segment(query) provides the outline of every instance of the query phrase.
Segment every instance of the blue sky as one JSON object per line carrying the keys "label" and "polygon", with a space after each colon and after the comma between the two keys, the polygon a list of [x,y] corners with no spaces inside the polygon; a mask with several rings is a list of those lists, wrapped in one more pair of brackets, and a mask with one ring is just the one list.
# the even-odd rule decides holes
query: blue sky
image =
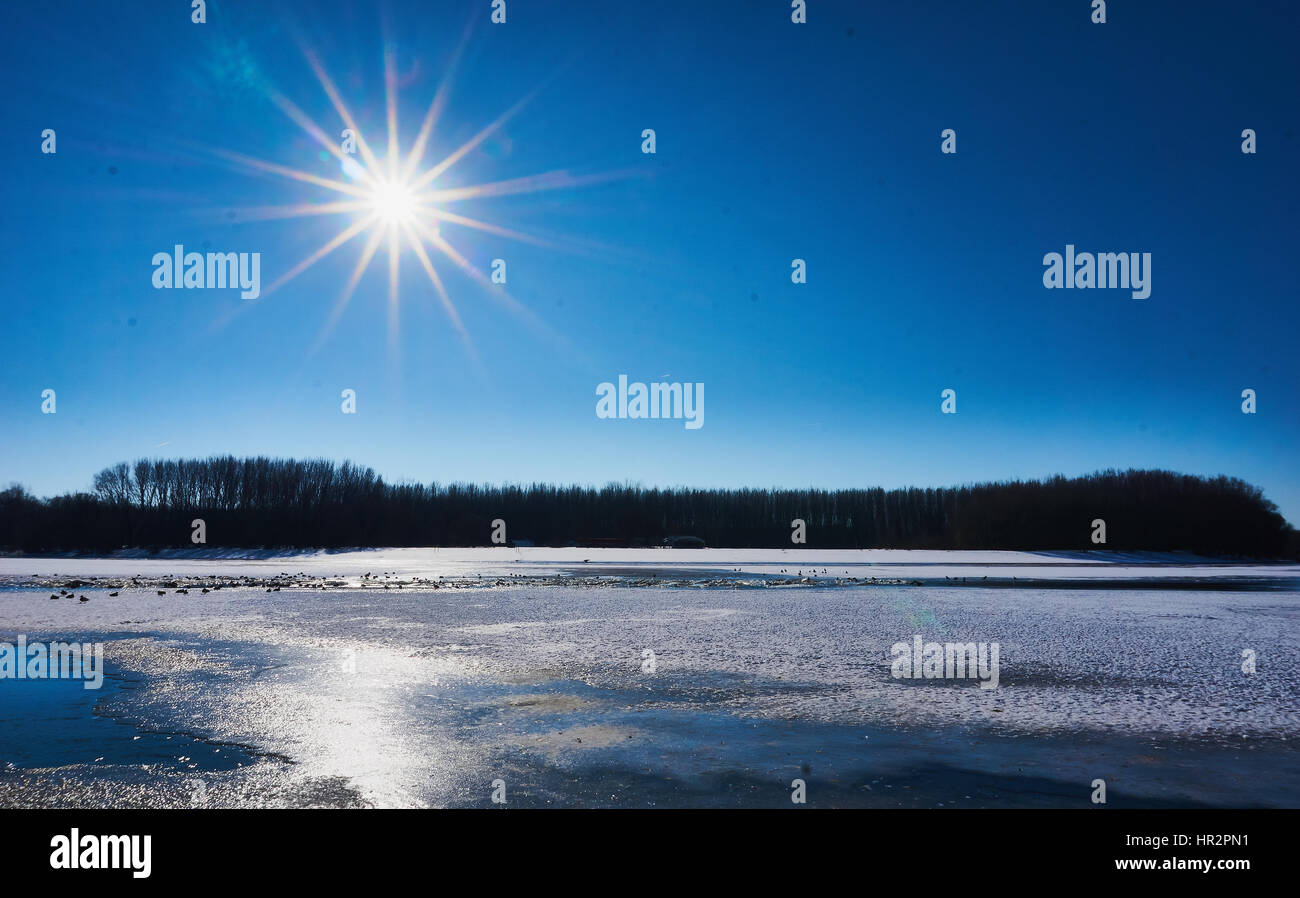
{"label": "blue sky", "polygon": [[[4,328],[0,328],[0,479],[46,494],[88,487],[94,471],[120,460],[222,453],[351,458],[394,480],[793,486],[939,485],[1139,466],[1238,476],[1261,486],[1292,522],[1300,522],[1296,253],[1298,75],[1294,23],[1282,2],[1201,10],[1174,3],[1112,4],[1105,26],[1089,22],[1089,3],[809,3],[808,24],[791,25],[786,2],[509,3],[506,25],[488,24],[489,3],[389,2],[385,29],[371,2],[209,2],[206,24],[191,24],[186,3],[7,4],[0,17],[6,79]],[[188,250],[261,252],[263,288],[355,219],[355,214],[254,221],[249,207],[339,200],[326,189],[231,164],[210,151],[225,150],[337,180],[341,166],[269,99],[278,90],[333,137],[344,127],[300,50],[295,33],[317,54],[372,146],[385,148],[383,46],[397,63],[400,145],[407,150],[469,22],[474,25],[423,164],[437,163],[538,86],[533,100],[434,183],[448,189],[557,171],[619,177],[586,186],[456,202],[447,210],[560,243],[547,248],[449,224],[440,233],[479,269],[505,258],[509,293],[543,324],[533,326],[433,251],[430,255],[473,343],[474,362],[412,252],[401,254],[398,344],[390,348],[386,256],[377,256],[319,353],[309,354],[365,244],[358,236],[267,297],[243,301],[235,290],[154,290],[152,256],[181,242]],[[705,383],[705,425],[596,418],[596,385],[619,376]],[[1152,296],[1136,301],[1124,290],[1045,290],[1042,257],[1070,243],[1082,251],[1152,253]],[[940,391],[957,390],[958,414],[940,414]],[[958,154],[940,154],[942,129],[956,129]],[[1258,154],[1239,151],[1244,127],[1258,132]],[[790,282],[791,259],[807,260],[807,284]],[[341,390],[357,391],[357,415],[340,413]],[[1244,388],[1258,391],[1258,414],[1240,413]],[[57,414],[41,414],[41,390],[57,390]],[[56,129],[57,154],[39,152],[44,128]],[[656,129],[657,154],[641,153],[642,129]]]}

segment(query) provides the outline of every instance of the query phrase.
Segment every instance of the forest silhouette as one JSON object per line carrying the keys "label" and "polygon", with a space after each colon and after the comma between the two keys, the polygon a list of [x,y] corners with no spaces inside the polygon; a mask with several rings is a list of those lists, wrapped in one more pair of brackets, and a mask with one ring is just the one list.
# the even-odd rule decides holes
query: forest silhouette
{"label": "forest silhouette", "polygon": [[[694,535],[712,547],[1078,550],[1085,549],[1184,551],[1213,556],[1300,557],[1297,535],[1259,488],[1232,477],[1201,477],[1159,470],[1102,471],[1079,477],[984,483],[944,488],[766,489],[647,488],[631,484],[587,486],[388,483],[370,468],[343,461],[224,457],[184,460],[143,460],[108,467],[94,477],[92,490],[42,499],[15,485],[0,493],[0,548],[32,553],[113,551],[126,547],[191,547],[192,521],[204,520],[207,547],[290,548],[489,545],[495,519],[505,520],[509,539],[541,545],[660,545],[667,538]],[[806,522],[807,543],[792,547],[793,520]],[[1093,543],[1094,520],[1105,520],[1106,544]]]}

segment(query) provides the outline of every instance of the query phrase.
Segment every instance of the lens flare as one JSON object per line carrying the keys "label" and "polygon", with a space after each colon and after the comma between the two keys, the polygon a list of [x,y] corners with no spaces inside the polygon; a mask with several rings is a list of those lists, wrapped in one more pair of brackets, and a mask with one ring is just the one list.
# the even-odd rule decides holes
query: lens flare
{"label": "lens flare", "polygon": [[[282,219],[344,213],[353,219],[349,225],[275,280],[261,295],[267,296],[358,235],[367,234],[360,257],[311,352],[321,348],[336,324],[376,255],[387,256],[389,339],[395,344],[400,306],[398,287],[399,256],[409,249],[426,275],[437,300],[471,355],[475,350],[433,260],[450,261],[512,315],[549,331],[534,314],[468,262],[447,238],[443,224],[502,238],[555,249],[566,248],[550,240],[453,212],[446,208],[463,201],[571,188],[637,176],[629,171],[579,176],[563,170],[503,181],[438,189],[437,179],[511,120],[542,88],[541,84],[434,165],[424,160],[436,123],[446,103],[454,70],[470,34],[468,28],[409,150],[403,154],[399,142],[396,68],[391,47],[384,52],[386,153],[382,157],[372,148],[316,54],[300,40],[301,51],[340,119],[336,126],[325,128],[312,121],[300,107],[276,91],[270,96],[278,107],[340,163],[346,182],[226,150],[210,149],[216,156],[251,171],[272,174],[332,191],[336,196],[329,202],[256,207],[242,211],[251,219]],[[329,135],[342,131],[350,139],[342,145]]]}

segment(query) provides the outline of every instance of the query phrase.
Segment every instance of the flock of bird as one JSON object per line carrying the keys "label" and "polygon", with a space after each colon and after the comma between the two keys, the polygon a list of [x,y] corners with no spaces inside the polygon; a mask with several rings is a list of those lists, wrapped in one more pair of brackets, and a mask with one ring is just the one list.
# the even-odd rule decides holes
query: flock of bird
{"label": "flock of bird", "polygon": [[[271,577],[231,576],[218,578],[197,576],[173,579],[155,578],[89,578],[88,582],[73,580],[48,597],[52,600],[76,598],[79,603],[90,602],[89,596],[73,592],[77,587],[114,588],[107,596],[117,597],[120,589],[155,590],[158,596],[165,596],[169,590],[178,595],[190,595],[192,589],[203,595],[226,589],[261,589],[268,593],[278,592],[285,588],[326,590],[331,588],[368,589],[425,590],[479,588],[486,586],[537,585],[587,586],[592,585],[651,585],[672,586],[677,582],[654,571],[643,577],[616,576],[611,578],[577,576],[573,577],[518,574],[466,574],[460,577],[441,575],[436,577],[404,576],[395,571],[367,572],[354,579],[311,575],[301,571],[296,573],[282,572]],[[921,580],[830,575],[828,568],[810,570],[781,568],[779,572],[791,580],[761,579],[740,584],[768,585],[797,584],[828,585],[868,584],[875,585],[924,585]],[[944,576],[948,583],[967,583],[969,578]],[[699,585],[693,578],[683,578],[679,585]],[[743,574],[742,568],[733,568],[731,573]],[[829,576],[830,580],[812,579]],[[987,576],[976,582],[988,581]]]}
{"label": "flock of bird", "polygon": [[154,578],[90,578],[86,581],[73,580],[49,595],[50,600],[77,598],[82,603],[91,601],[89,596],[71,591],[79,587],[96,589],[115,588],[107,596],[117,597],[123,589],[148,591],[153,588],[158,596],[167,595],[169,591],[177,595],[190,595],[192,590],[203,596],[225,589],[261,589],[268,593],[289,589],[310,589],[325,590],[333,588],[410,590],[415,589],[469,588],[489,585],[502,586],[527,582],[531,579],[522,574],[507,574],[486,579],[481,573],[458,578],[409,576],[404,578],[395,572],[363,573],[358,580],[351,581],[337,577],[317,576],[301,572],[295,574],[283,572],[270,577],[236,576],[217,578],[196,576],[176,579]]}

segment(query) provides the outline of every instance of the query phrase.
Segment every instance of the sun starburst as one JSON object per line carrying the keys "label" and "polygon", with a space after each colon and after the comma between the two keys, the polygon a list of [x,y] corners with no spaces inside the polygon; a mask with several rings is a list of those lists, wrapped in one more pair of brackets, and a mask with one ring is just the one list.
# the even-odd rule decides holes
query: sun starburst
{"label": "sun starburst", "polygon": [[419,204],[415,191],[408,182],[380,180],[376,182],[369,200],[373,211],[382,221],[390,225],[399,225],[407,223],[415,219]]}
{"label": "sun starburst", "polygon": [[328,202],[259,207],[241,210],[246,218],[280,219],[328,215],[349,215],[352,221],[329,240],[278,276],[261,294],[268,296],[353,239],[366,234],[360,255],[311,352],[318,350],[330,335],[376,255],[384,248],[388,271],[388,334],[391,349],[397,341],[400,304],[398,285],[399,260],[407,249],[417,260],[446,316],[472,354],[474,348],[435,262],[448,261],[512,313],[537,326],[536,316],[470,263],[443,232],[443,224],[544,247],[557,247],[551,240],[450,211],[447,207],[466,200],[570,188],[624,177],[626,172],[578,176],[562,170],[496,182],[439,189],[438,179],[512,119],[541,89],[540,85],[437,163],[421,169],[429,142],[446,102],[453,74],[468,37],[467,32],[431,102],[409,151],[403,156],[399,146],[396,65],[391,47],[384,52],[386,151],[382,160],[367,140],[318,57],[303,44],[302,52],[352,141],[337,141],[288,98],[273,90],[269,97],[286,115],[340,162],[345,181],[228,151],[212,150],[220,157],[246,170],[271,174],[322,188],[341,197]]}

